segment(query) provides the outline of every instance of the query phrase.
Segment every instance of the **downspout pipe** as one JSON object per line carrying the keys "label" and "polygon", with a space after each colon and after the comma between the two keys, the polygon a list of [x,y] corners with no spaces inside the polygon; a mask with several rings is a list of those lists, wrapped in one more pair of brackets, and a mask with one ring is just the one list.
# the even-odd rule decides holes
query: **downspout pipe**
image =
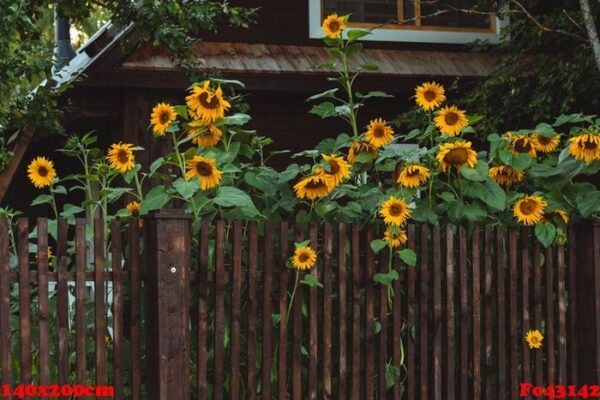
{"label": "downspout pipe", "polygon": [[55,41],[54,56],[52,72],[55,73],[62,69],[64,66],[68,64],[71,59],[75,57],[75,52],[71,44],[70,31],[70,20],[66,17],[60,16],[56,8],[54,13],[55,19]]}

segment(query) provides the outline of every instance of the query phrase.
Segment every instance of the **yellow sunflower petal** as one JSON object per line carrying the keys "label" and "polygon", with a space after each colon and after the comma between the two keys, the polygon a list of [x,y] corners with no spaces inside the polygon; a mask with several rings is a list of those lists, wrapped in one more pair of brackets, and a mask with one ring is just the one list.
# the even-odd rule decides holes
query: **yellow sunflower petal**
{"label": "yellow sunflower petal", "polygon": [[406,202],[402,199],[391,197],[387,200],[380,206],[379,213],[384,220],[385,224],[396,226],[400,226],[406,223],[411,214],[411,211],[408,206]]}
{"label": "yellow sunflower petal", "polygon": [[216,166],[216,160],[207,158],[200,156],[195,156],[186,162],[186,180],[189,180],[195,177],[200,180],[201,188],[203,190],[211,189],[218,186],[221,181],[221,171]]}
{"label": "yellow sunflower petal", "polygon": [[427,111],[431,110],[439,106],[446,99],[444,87],[435,82],[426,82],[416,87],[415,92],[416,103],[423,109]]}
{"label": "yellow sunflower petal", "polygon": [[322,28],[326,36],[330,38],[339,38],[341,35],[343,30],[346,26],[346,22],[344,17],[339,16],[335,13],[330,15],[324,20],[322,24]]}
{"label": "yellow sunflower petal", "polygon": [[316,265],[317,257],[315,250],[308,246],[302,246],[295,249],[294,255],[292,259],[292,263],[295,269],[300,270],[305,270],[313,268]]}
{"label": "yellow sunflower petal", "polygon": [[56,172],[52,161],[44,157],[38,157],[30,162],[27,170],[29,179],[36,188],[42,188],[51,185],[52,181],[56,178]]}
{"label": "yellow sunflower petal", "polygon": [[135,158],[133,152],[134,145],[120,142],[115,144],[112,144],[108,152],[107,159],[112,167],[119,172],[123,174],[129,171],[135,167]]}
{"label": "yellow sunflower petal", "polygon": [[465,111],[459,109],[455,106],[448,106],[441,109],[437,112],[437,115],[434,119],[435,125],[439,128],[441,132],[446,134],[450,136],[455,136],[459,134],[461,130],[468,125],[468,121],[466,117]]}
{"label": "yellow sunflower petal", "polygon": [[466,141],[458,141],[454,143],[446,143],[442,144],[436,157],[440,165],[441,171],[446,172],[452,168],[459,172],[461,167],[466,165],[471,168],[475,167],[477,163],[477,155],[475,151],[471,149],[473,143]]}
{"label": "yellow sunflower petal", "polygon": [[365,134],[365,140],[375,148],[377,149],[384,146],[393,140],[394,131],[383,119],[379,118],[371,120],[367,128],[367,132]]}
{"label": "yellow sunflower petal", "polygon": [[542,220],[544,216],[544,211],[547,206],[547,202],[542,197],[534,195],[530,195],[516,201],[512,212],[519,222],[525,225],[534,225]]}

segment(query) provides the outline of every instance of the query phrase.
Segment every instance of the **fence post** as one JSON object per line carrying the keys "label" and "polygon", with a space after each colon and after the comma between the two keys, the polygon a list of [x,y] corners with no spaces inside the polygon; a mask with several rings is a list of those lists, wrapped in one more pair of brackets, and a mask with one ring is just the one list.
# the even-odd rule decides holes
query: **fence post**
{"label": "fence post", "polygon": [[576,237],[576,252],[577,261],[575,266],[568,266],[577,269],[576,280],[577,294],[577,310],[573,311],[577,313],[577,325],[576,330],[578,334],[577,343],[579,343],[578,350],[578,370],[579,384],[600,384],[600,221],[590,221],[582,224],[577,228]]}
{"label": "fence post", "polygon": [[189,313],[188,309],[189,293],[191,240],[190,227],[191,216],[179,210],[163,210],[149,215],[145,220],[145,250],[146,258],[145,279],[146,301],[146,380],[147,398],[151,400],[186,400],[190,398],[189,349]]}

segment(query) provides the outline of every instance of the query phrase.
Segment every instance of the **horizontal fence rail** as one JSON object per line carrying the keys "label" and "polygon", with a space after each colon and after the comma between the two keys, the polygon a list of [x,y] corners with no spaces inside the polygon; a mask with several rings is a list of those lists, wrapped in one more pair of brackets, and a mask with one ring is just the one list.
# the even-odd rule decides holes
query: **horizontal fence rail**
{"label": "horizontal fence rail", "polygon": [[[407,225],[407,245],[417,256],[416,266],[408,265],[387,248],[375,253],[369,243],[383,235],[383,227],[354,224],[298,224],[287,222],[203,221],[194,233],[187,218],[172,216],[144,221],[144,235],[136,223],[112,222],[108,234],[102,221],[97,219],[90,228],[82,218],[72,226],[60,219],[50,236],[48,220],[38,219],[35,239],[30,239],[30,221],[20,218],[14,227],[0,219],[0,383],[113,385],[115,398],[168,398],[159,394],[181,377],[182,399],[495,399],[518,398],[520,381],[539,385],[593,383],[600,359],[596,346],[583,353],[577,344],[593,341],[596,332],[595,298],[589,303],[583,295],[592,294],[598,279],[595,269],[600,261],[600,229],[594,225],[571,228],[566,245],[543,248],[528,228]],[[317,267],[296,273],[288,263],[296,243],[307,240],[318,253]],[[523,338],[529,329],[539,329],[545,336],[541,350],[529,349]],[[181,370],[167,372],[160,360],[164,351],[173,360],[182,356]],[[398,275],[386,285],[379,282],[393,269]]]}

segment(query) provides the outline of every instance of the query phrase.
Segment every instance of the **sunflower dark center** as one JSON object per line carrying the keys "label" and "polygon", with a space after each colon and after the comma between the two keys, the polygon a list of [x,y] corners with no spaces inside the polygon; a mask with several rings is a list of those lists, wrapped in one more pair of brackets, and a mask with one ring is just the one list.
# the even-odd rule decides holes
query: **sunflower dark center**
{"label": "sunflower dark center", "polygon": [[168,122],[170,117],[169,113],[166,111],[165,111],[161,113],[159,119],[162,124],[164,124]]}
{"label": "sunflower dark center", "polygon": [[119,152],[117,154],[117,158],[120,163],[124,164],[129,162],[129,153],[125,150],[119,150]]}
{"label": "sunflower dark center", "polygon": [[452,165],[461,165],[467,162],[468,158],[468,153],[466,149],[462,148],[456,148],[449,151],[444,158],[445,162]]}
{"label": "sunflower dark center", "polygon": [[373,136],[377,138],[380,138],[384,136],[385,135],[385,131],[383,127],[379,126],[377,127],[375,127],[373,131]]}
{"label": "sunflower dark center", "polygon": [[540,144],[545,145],[551,144],[552,138],[547,137],[539,135],[538,136],[537,140]]}
{"label": "sunflower dark center", "polygon": [[204,176],[208,176],[212,175],[212,167],[210,164],[201,161],[196,164],[196,170],[199,175]]}
{"label": "sunflower dark center", "polygon": [[591,140],[584,140],[582,143],[582,147],[586,150],[593,150],[597,149],[598,146],[596,142]]}
{"label": "sunflower dark center", "polygon": [[426,90],[423,95],[426,100],[431,102],[432,101],[437,97],[435,92],[432,90]]}
{"label": "sunflower dark center", "polygon": [[537,209],[537,203],[533,200],[529,199],[522,201],[519,207],[520,210],[522,214],[526,215],[530,215],[534,213]]}
{"label": "sunflower dark center", "polygon": [[335,32],[337,32],[339,30],[340,26],[338,22],[336,21],[332,21],[331,23],[330,21],[329,27],[330,31]]}
{"label": "sunflower dark center", "polygon": [[340,169],[339,164],[338,165],[337,161],[331,160],[327,163],[329,163],[331,171],[330,170],[330,174],[334,175],[338,173]]}
{"label": "sunflower dark center", "polygon": [[444,119],[444,120],[446,124],[451,126],[456,124],[458,122],[459,118],[458,114],[457,114],[453,112],[449,112],[445,114]]}
{"label": "sunflower dark center", "polygon": [[515,151],[519,153],[527,153],[531,151],[532,147],[530,142],[523,138],[522,138],[515,140],[514,147]]}
{"label": "sunflower dark center", "polygon": [[418,176],[420,175],[420,171],[418,169],[414,168],[409,168],[407,171],[407,175],[410,177]]}
{"label": "sunflower dark center", "polygon": [[306,189],[313,190],[321,189],[326,187],[325,183],[321,180],[311,180],[313,181],[309,181],[306,185]]}
{"label": "sunflower dark center", "polygon": [[395,216],[399,216],[402,212],[402,207],[398,205],[392,205],[389,209],[390,215]]}
{"label": "sunflower dark center", "polygon": [[203,107],[209,109],[217,109],[220,103],[219,100],[216,95],[210,95],[210,94],[206,92],[202,92],[202,93],[198,95],[198,100]]}
{"label": "sunflower dark center", "polygon": [[43,166],[39,166],[41,167],[38,167],[38,175],[42,176],[40,177],[44,177],[48,176],[49,172],[47,168]]}
{"label": "sunflower dark center", "polygon": [[307,253],[301,253],[298,258],[300,262],[304,263],[304,262],[308,261],[310,257],[309,256]]}

